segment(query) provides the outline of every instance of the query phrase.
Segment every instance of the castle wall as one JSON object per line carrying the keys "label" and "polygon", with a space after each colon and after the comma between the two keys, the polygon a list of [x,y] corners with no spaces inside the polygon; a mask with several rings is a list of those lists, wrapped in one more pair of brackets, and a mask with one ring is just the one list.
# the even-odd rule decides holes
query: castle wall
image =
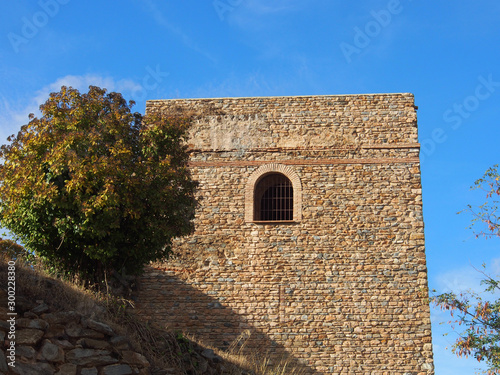
{"label": "castle wall", "polygon": [[[432,374],[432,351],[425,254],[416,112],[412,94],[380,94],[375,95],[165,100],[147,102],[147,113],[187,113],[195,117],[189,140],[193,177],[200,182],[198,193],[200,204],[195,221],[195,232],[175,245],[178,257],[164,264],[157,264],[148,271],[141,281],[137,307],[142,314],[155,321],[189,332],[217,346],[228,346],[239,337],[249,335],[247,349],[269,350],[276,356],[290,354],[312,374]],[[299,178],[301,186],[301,218],[292,223],[253,223],[247,190],[252,174],[265,166],[290,168]]]}

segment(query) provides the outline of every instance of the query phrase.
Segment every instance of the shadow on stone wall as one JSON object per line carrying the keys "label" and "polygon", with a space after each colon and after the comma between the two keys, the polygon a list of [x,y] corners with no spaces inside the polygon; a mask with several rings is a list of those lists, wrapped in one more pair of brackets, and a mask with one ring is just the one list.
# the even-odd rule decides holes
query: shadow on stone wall
{"label": "shadow on stone wall", "polygon": [[[287,349],[271,337],[281,330],[275,328],[281,324],[271,316],[252,317],[252,312],[244,309],[236,311],[225,304],[226,298],[230,298],[230,285],[224,292],[212,291],[203,292],[204,285],[190,284],[172,272],[152,269],[148,269],[145,274],[139,281],[137,290],[134,296],[136,303],[136,313],[149,322],[174,331],[178,330],[185,334],[190,335],[201,342],[225,351],[237,351],[242,349],[242,353],[249,357],[253,355],[263,361],[266,357],[270,359],[272,364],[286,361],[288,370],[294,367],[300,368],[300,373],[314,375],[319,373],[307,364],[302,363]],[[281,334],[281,340],[292,340],[300,335],[290,332],[290,328]],[[264,304],[264,301],[252,301],[252,296],[239,296],[247,298],[256,305]],[[245,317],[249,315],[253,322]]]}

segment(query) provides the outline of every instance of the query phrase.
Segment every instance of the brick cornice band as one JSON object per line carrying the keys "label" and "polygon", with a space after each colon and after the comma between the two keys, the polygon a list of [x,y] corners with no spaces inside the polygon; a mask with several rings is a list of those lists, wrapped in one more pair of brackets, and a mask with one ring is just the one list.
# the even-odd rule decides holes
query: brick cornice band
{"label": "brick cornice band", "polygon": [[[418,163],[420,162],[418,157],[412,157],[408,158],[377,158],[355,159],[326,159],[304,160],[300,159],[284,160],[280,160],[278,164],[287,165],[321,165],[344,164],[397,164]],[[239,161],[223,160],[217,161],[189,161],[189,167],[222,167],[226,166],[230,167],[237,166],[245,167],[246,166],[252,166],[265,165],[272,162],[268,160],[241,160]]]}
{"label": "brick cornice band", "polygon": [[[372,144],[356,146],[337,147],[327,146],[319,147],[321,146],[311,147],[262,147],[245,149],[245,152],[259,152],[263,153],[274,152],[301,151],[307,151],[311,152],[328,150],[343,151],[352,151],[358,149],[372,150],[392,149],[420,149],[421,145],[418,143],[398,143],[394,144]],[[203,153],[207,152],[214,153],[241,152],[242,150],[238,148],[221,150],[213,149],[206,149],[190,147],[188,151],[195,153]]]}

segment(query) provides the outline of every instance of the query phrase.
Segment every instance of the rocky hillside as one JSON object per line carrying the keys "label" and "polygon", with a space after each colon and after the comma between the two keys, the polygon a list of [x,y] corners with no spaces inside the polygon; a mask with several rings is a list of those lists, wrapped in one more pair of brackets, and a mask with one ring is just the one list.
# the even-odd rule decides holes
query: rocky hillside
{"label": "rocky hillside", "polygon": [[[3,261],[0,265],[0,333],[0,374],[41,375],[47,374],[70,375],[114,375],[143,374],[165,375],[190,374],[231,374],[238,375],[256,373],[219,356],[211,349],[205,348],[177,333],[172,333],[140,322],[133,315],[123,309],[119,300],[103,303],[95,299],[92,295],[59,280],[53,279],[29,268],[17,266],[15,271],[16,291],[8,290],[4,275],[8,274],[7,264]],[[9,309],[15,301],[15,316]],[[15,346],[10,343],[15,340]]]}
{"label": "rocky hillside", "polygon": [[[141,354],[135,351],[127,337],[117,334],[109,325],[87,317],[75,311],[52,311],[46,303],[40,300],[36,303],[18,297],[16,305],[20,317],[15,317],[15,330],[10,330],[12,320],[1,321],[0,341],[4,343],[7,356],[0,355],[0,370],[5,373],[11,372],[22,375],[49,374],[87,375],[96,374],[109,375],[146,374],[150,373],[150,362]],[[5,341],[11,331],[15,336],[15,358],[11,357],[10,340]],[[4,290],[0,290],[0,300],[5,301],[8,293]]]}

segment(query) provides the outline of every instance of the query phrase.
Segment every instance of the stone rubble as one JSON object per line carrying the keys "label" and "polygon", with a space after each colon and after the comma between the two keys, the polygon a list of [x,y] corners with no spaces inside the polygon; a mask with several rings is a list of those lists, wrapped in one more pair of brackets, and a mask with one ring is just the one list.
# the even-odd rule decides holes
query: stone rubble
{"label": "stone rubble", "polygon": [[[15,336],[16,348],[16,356],[15,367],[8,366],[4,352],[9,341],[7,338],[8,326],[0,323],[0,374],[39,375],[126,375],[132,374],[143,375],[150,374],[150,365],[148,361],[143,355],[132,350],[131,344],[122,336],[117,335],[110,326],[101,322],[87,318],[76,311],[52,312],[44,302],[38,304],[24,305],[24,309],[29,308],[17,316]],[[0,306],[1,323],[5,323],[7,314],[6,303]],[[6,300],[6,292],[0,288],[0,301]]]}

